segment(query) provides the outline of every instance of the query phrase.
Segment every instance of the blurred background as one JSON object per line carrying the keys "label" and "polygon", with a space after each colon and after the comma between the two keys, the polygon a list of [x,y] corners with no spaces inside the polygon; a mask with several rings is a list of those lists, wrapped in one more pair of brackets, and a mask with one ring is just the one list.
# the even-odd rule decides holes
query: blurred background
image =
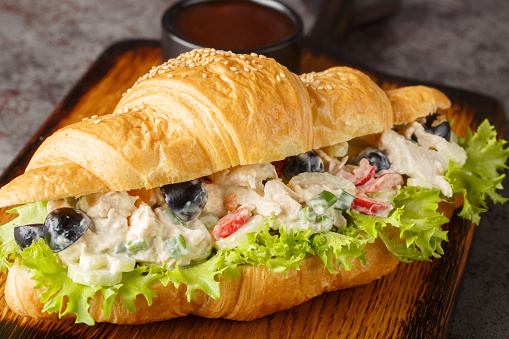
{"label": "blurred background", "polygon": [[[161,17],[165,9],[177,1],[145,0],[65,0],[0,0],[0,173],[4,170],[99,55],[111,44],[126,39],[159,39],[161,34]],[[373,22],[371,17],[364,17],[331,41],[332,47],[342,57],[374,70],[420,81],[434,82],[489,95],[501,102],[507,114],[509,110],[509,0],[400,0],[398,11],[386,19]],[[509,242],[507,207],[498,207],[484,218],[476,232],[468,265],[465,272],[450,330],[450,338],[505,338],[509,332]],[[320,20],[321,7],[327,0],[283,0],[303,17],[305,34]],[[359,0],[359,3],[370,5],[377,0]]]}

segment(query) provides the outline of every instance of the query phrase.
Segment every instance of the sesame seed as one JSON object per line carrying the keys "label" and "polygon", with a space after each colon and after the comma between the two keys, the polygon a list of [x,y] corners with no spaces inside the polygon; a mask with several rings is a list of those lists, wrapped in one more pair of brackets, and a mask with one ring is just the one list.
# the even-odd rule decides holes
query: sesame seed
{"label": "sesame seed", "polygon": [[249,68],[245,66],[243,67],[246,72],[249,72]]}
{"label": "sesame seed", "polygon": [[205,78],[207,78],[207,75],[204,73],[201,75]]}
{"label": "sesame seed", "polygon": [[235,70],[235,74],[238,75],[241,73],[237,71],[236,72]]}
{"label": "sesame seed", "polygon": [[285,76],[285,74],[281,72],[280,75],[280,76],[284,78]]}
{"label": "sesame seed", "polygon": [[350,126],[352,125],[349,121],[345,121],[345,125]]}
{"label": "sesame seed", "polygon": [[266,59],[267,57],[264,55],[260,55],[258,56],[262,59]]}
{"label": "sesame seed", "polygon": [[168,77],[173,77],[173,73],[172,75],[171,73],[166,76]]}
{"label": "sesame seed", "polygon": [[245,59],[245,56],[243,55],[239,55],[239,58],[244,59]]}
{"label": "sesame seed", "polygon": [[230,70],[235,71],[237,71],[237,68],[233,67],[230,67]]}
{"label": "sesame seed", "polygon": [[278,75],[277,74],[276,78],[279,83],[281,81],[281,77]]}
{"label": "sesame seed", "polygon": [[225,61],[224,64],[227,65],[229,64],[229,61]]}
{"label": "sesame seed", "polygon": [[98,117],[98,115],[92,115],[91,118],[94,119]]}
{"label": "sesame seed", "polygon": [[214,59],[215,62],[221,61],[221,59],[219,58]]}
{"label": "sesame seed", "polygon": [[186,78],[187,76],[187,74],[182,74],[182,78]]}
{"label": "sesame seed", "polygon": [[255,53],[251,53],[250,55],[254,57],[255,57],[259,56]]}
{"label": "sesame seed", "polygon": [[103,119],[99,119],[93,122],[96,124],[97,124],[101,122],[102,120]]}
{"label": "sesame seed", "polygon": [[332,90],[332,86],[328,84],[327,86],[326,84],[326,88],[329,90]]}
{"label": "sesame seed", "polygon": [[322,86],[318,86],[318,90],[322,90],[325,88]]}

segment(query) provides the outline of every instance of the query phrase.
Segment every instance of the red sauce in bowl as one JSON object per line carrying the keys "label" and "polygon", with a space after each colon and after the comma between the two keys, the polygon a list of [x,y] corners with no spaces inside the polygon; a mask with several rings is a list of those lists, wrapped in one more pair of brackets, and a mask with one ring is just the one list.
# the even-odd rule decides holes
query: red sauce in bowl
{"label": "red sauce in bowl", "polygon": [[221,49],[229,49],[234,50],[258,48],[272,45],[288,39],[295,31],[295,26],[291,19],[283,13],[275,9],[254,2],[240,1],[213,1],[194,4],[183,8],[173,20],[173,27],[180,36],[187,40],[196,44]]}

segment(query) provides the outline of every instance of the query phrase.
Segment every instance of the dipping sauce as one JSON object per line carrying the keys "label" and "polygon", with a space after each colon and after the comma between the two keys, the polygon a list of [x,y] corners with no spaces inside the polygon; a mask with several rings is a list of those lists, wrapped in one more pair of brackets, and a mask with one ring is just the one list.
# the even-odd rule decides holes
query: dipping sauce
{"label": "dipping sauce", "polygon": [[272,45],[283,41],[291,36],[295,31],[295,26],[291,19],[277,10],[254,2],[240,1],[214,1],[200,3],[183,8],[173,20],[173,26],[177,33],[187,40],[200,45],[229,50],[253,49]]}

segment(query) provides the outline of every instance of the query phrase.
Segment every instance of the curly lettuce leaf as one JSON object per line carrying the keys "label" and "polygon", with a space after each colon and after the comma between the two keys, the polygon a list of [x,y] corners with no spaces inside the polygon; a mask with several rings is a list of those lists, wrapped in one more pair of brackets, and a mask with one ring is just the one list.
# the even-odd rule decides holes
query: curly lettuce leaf
{"label": "curly lettuce leaf", "polygon": [[0,270],[4,273],[11,267],[15,258],[19,257],[19,248],[14,239],[14,227],[16,226],[32,224],[43,223],[48,213],[47,210],[47,201],[40,201],[39,202],[31,203],[13,208],[7,211],[7,213],[17,213],[19,216],[8,223],[0,226]]}
{"label": "curly lettuce leaf", "polygon": [[218,263],[221,259],[216,255],[210,259],[197,265],[181,269],[177,268],[165,272],[161,282],[165,286],[171,281],[177,289],[181,283],[187,286],[186,294],[188,301],[196,297],[196,290],[201,290],[217,301],[220,297],[220,290],[219,281],[215,278],[223,271],[219,267]]}
{"label": "curly lettuce leaf", "polygon": [[[153,297],[158,297],[151,287],[152,283],[160,280],[162,276],[158,268],[141,266],[130,272],[123,273],[122,283],[114,286],[103,286],[91,287],[76,283],[67,276],[67,269],[58,262],[57,257],[42,239],[22,251],[20,257],[20,264],[31,269],[30,278],[36,281],[34,288],[41,289],[41,302],[45,304],[43,310],[49,313],[57,312],[60,317],[68,313],[73,313],[76,317],[76,322],[91,325],[95,323],[88,311],[90,299],[95,299],[96,291],[101,291],[104,297],[103,309],[105,310],[105,316],[109,316],[113,304],[116,304],[115,297],[120,296],[129,311],[135,312],[134,301],[137,296],[141,294],[145,297],[150,306]],[[64,312],[63,309],[65,296],[68,298]]]}
{"label": "curly lettuce leaf", "polygon": [[431,256],[438,258],[444,253],[441,243],[447,240],[447,231],[442,231],[441,226],[450,220],[437,211],[438,203],[442,201],[438,188],[429,189],[405,186],[394,199],[393,203],[395,208],[387,218],[378,217],[355,213],[350,213],[354,223],[359,229],[363,230],[373,238],[380,237],[395,257],[404,262],[411,262],[415,260],[425,260],[430,261]]}
{"label": "curly lettuce leaf", "polygon": [[494,128],[488,120],[484,120],[475,133],[473,134],[469,127],[466,139],[459,138],[458,144],[464,148],[467,154],[467,159],[464,165],[460,166],[454,162],[450,162],[448,170],[445,176],[450,183],[454,194],[462,194],[464,199],[464,205],[458,216],[468,219],[479,225],[480,217],[480,213],[487,211],[487,200],[490,199],[495,203],[503,203],[508,200],[502,196],[495,190],[503,188],[501,183],[506,174],[499,174],[500,171],[507,168],[506,164],[509,153],[509,148],[503,149],[507,141],[503,140],[497,141],[497,134]]}
{"label": "curly lettuce leaf", "polygon": [[[57,312],[60,317],[68,313],[72,313],[76,315],[76,322],[81,322],[90,325],[94,325],[94,320],[88,312],[88,299],[95,299],[95,294],[99,287],[90,287],[74,283],[67,275],[67,269],[62,266],[57,262],[54,254],[41,238],[39,241],[21,252],[21,264],[26,267],[31,269],[30,278],[36,281],[34,288],[39,289],[44,288],[41,292],[41,303],[45,304],[43,310],[49,313]],[[64,301],[64,297],[68,298],[66,309],[62,312]]]}
{"label": "curly lettuce leaf", "polygon": [[224,258],[220,262],[228,268],[226,274],[230,274],[236,270],[237,266],[242,264],[257,265],[264,265],[273,271],[286,274],[287,270],[292,268],[297,269],[304,258],[314,253],[310,243],[311,230],[297,230],[291,229],[287,232],[282,224],[278,234],[271,234],[270,219],[260,233],[249,233],[247,236],[247,241],[240,246],[232,249],[221,250],[218,254]]}
{"label": "curly lettuce leaf", "polygon": [[331,232],[325,232],[323,233],[317,233],[313,235],[311,240],[312,246],[325,265],[325,268],[332,273],[337,273],[341,267],[346,270],[351,270],[354,265],[350,259],[358,259],[364,267],[366,264],[366,251],[362,251],[370,239],[366,237],[354,237],[342,234]]}

